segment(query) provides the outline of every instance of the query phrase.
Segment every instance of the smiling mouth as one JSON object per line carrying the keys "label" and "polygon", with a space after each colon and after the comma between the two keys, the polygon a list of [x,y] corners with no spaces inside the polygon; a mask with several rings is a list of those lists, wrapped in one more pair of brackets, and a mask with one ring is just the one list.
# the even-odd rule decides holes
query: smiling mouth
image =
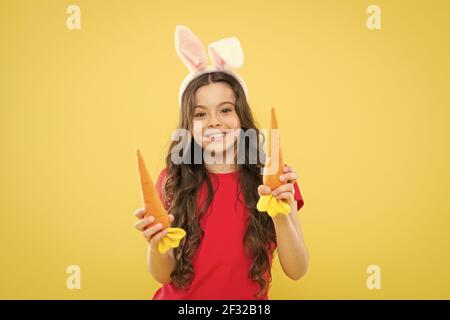
{"label": "smiling mouth", "polygon": [[209,135],[205,137],[205,140],[213,142],[216,141],[222,141],[224,138],[226,134],[227,133],[219,133],[215,134]]}

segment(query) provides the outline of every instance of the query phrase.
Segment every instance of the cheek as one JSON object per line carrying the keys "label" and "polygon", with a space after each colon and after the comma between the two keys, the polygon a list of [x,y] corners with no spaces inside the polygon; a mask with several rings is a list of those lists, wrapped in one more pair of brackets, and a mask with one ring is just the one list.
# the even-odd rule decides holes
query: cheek
{"label": "cheek", "polygon": [[228,117],[226,120],[226,124],[228,128],[237,129],[241,127],[240,122],[238,115],[234,113],[233,116]]}
{"label": "cheek", "polygon": [[206,121],[202,120],[203,121],[197,120],[196,119],[196,124],[193,123],[193,129],[191,132],[192,135],[197,144],[202,145],[202,140],[201,138],[204,134],[207,129],[207,126]]}

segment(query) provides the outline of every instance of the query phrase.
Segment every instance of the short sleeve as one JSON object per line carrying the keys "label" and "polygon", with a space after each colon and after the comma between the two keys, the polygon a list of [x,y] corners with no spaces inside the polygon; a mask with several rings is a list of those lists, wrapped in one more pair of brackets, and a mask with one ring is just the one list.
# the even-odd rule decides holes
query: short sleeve
{"label": "short sleeve", "polygon": [[165,169],[161,171],[158,177],[156,184],[156,189],[158,193],[160,199],[165,209],[168,210],[169,206],[165,198],[164,194],[164,190],[165,184],[167,180],[167,168],[165,168]]}
{"label": "short sleeve", "polygon": [[294,193],[294,198],[297,202],[297,211],[301,209],[303,207],[304,203],[299,187],[296,181],[294,184],[295,195]]}

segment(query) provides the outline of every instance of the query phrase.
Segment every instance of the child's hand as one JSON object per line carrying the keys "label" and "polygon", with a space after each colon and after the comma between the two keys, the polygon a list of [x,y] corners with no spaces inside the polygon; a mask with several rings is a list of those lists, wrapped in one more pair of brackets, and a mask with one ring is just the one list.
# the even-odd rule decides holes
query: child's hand
{"label": "child's hand", "polygon": [[297,173],[289,166],[285,165],[283,169],[283,173],[280,177],[280,182],[287,182],[272,191],[269,186],[261,185],[258,187],[258,191],[259,195],[267,195],[272,194],[275,198],[280,199],[286,199],[291,204],[294,200],[294,195],[295,193],[294,184],[298,177]]}
{"label": "child's hand", "polygon": [[[146,212],[146,208],[141,208],[136,210],[134,214],[139,220],[136,222],[135,227],[138,231],[143,232],[143,235],[153,248],[155,248],[160,240],[167,234],[167,230],[162,230],[162,225],[159,223],[153,226],[149,227],[149,225],[153,223],[155,217],[151,216],[144,218]],[[174,216],[171,214],[168,215],[169,223],[172,223],[174,220]]]}

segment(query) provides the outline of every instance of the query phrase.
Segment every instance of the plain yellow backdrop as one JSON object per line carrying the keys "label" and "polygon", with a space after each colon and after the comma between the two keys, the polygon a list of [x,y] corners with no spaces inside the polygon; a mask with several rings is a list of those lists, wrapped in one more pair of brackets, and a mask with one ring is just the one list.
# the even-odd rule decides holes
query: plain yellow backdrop
{"label": "plain yellow backdrop", "polygon": [[[284,276],[278,261],[274,261],[271,299],[339,299],[450,298],[450,225],[449,86],[450,26],[448,1],[225,1],[158,1],[90,0],[66,1],[0,0],[0,128],[1,132],[0,201],[0,298],[67,299],[150,299],[158,286],[145,269],[146,242],[134,228],[134,210],[141,207],[135,152],[139,146],[154,177],[161,171],[171,134],[178,120],[177,90],[187,71],[174,50],[174,30],[177,23],[189,26],[206,44],[233,35],[240,39],[246,60],[240,72],[248,84],[250,104],[261,128],[267,125],[271,106],[277,109],[286,161],[296,169],[305,203],[299,214],[310,256],[310,267],[306,277],[296,283]],[[66,29],[66,8],[73,3],[81,8],[81,30]],[[66,288],[66,267],[77,264],[81,269],[81,290],[70,290]],[[381,8],[382,30],[368,30],[366,8],[373,3]],[[369,290],[366,285],[368,265],[381,267],[381,290]]]}

